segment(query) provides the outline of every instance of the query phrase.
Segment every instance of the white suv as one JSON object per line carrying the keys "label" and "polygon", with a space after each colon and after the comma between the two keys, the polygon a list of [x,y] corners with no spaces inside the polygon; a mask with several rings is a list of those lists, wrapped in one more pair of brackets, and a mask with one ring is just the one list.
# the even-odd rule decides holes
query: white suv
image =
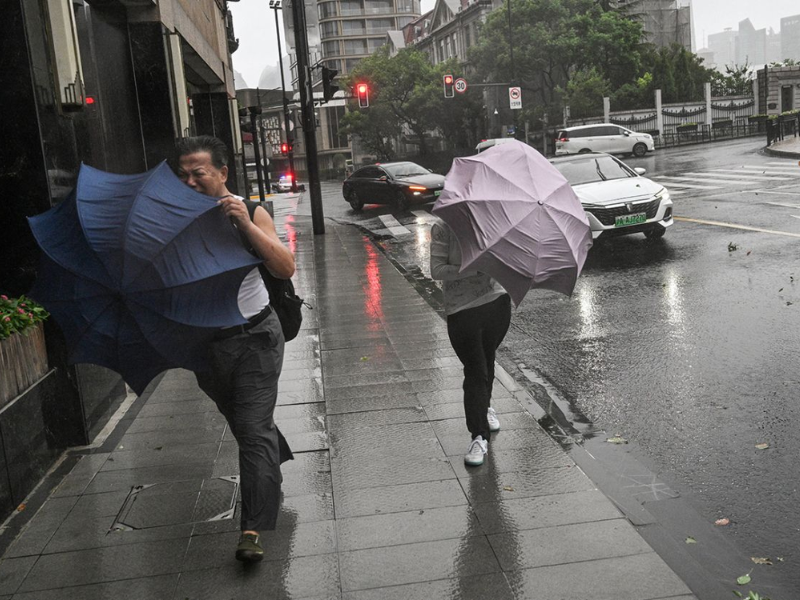
{"label": "white suv", "polygon": [[647,152],[655,151],[653,137],[649,134],[634,132],[621,126],[610,124],[589,125],[572,127],[559,130],[556,140],[556,155],[561,155],[591,152],[603,152],[611,154],[632,154],[638,157],[645,156]]}

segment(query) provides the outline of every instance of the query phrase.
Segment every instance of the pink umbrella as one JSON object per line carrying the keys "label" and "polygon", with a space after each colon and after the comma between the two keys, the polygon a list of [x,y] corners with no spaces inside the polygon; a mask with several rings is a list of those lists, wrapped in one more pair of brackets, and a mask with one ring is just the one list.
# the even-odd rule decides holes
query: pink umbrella
{"label": "pink umbrella", "polygon": [[538,151],[523,143],[515,141],[497,145],[476,156],[455,159],[445,181],[444,189],[432,211],[449,225],[458,239],[462,254],[461,270],[478,270],[491,276],[505,288],[517,306],[530,288],[548,289],[571,295],[592,243],[590,226],[580,202],[568,182]]}

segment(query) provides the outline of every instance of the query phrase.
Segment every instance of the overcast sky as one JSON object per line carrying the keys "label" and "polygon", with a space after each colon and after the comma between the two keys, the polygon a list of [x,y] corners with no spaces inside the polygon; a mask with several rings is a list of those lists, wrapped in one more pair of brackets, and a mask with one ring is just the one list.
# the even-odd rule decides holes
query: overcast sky
{"label": "overcast sky", "polygon": [[[269,9],[267,0],[242,0],[228,3],[234,18],[235,35],[240,39],[240,47],[233,56],[234,68],[242,74],[249,86],[255,87],[265,65],[277,65],[278,59],[275,23],[273,11]],[[762,0],[758,2],[751,0],[693,0],[694,25],[696,49],[703,46],[708,34],[719,32],[728,27],[737,29],[739,21],[749,18],[756,28],[772,27],[777,33],[780,27],[780,18],[800,13],[800,2],[796,0]],[[434,0],[422,0],[422,11],[430,10],[434,4]],[[285,44],[282,39],[283,48],[285,54]]]}

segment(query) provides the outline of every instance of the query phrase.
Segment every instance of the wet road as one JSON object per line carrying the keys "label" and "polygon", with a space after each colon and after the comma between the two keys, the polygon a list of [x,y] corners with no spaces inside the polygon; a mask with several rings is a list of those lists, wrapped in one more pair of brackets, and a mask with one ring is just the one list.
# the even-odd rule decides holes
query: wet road
{"label": "wet road", "polygon": [[[796,161],[758,155],[761,139],[661,151],[644,159],[626,159],[629,165],[646,167],[648,176],[666,185],[674,196],[676,223],[662,240],[650,241],[640,234],[595,243],[572,299],[545,292],[532,292],[518,309],[504,347],[503,359],[525,364],[550,383],[569,404],[573,413],[590,421],[593,429],[618,434],[636,443],[653,470],[691,502],[708,522],[724,516],[733,522],[725,531],[748,556],[769,557],[790,586],[800,591],[800,526],[792,511],[800,499],[796,461],[800,451],[798,388],[800,343],[800,167]],[[325,185],[325,216],[356,224],[376,234],[391,257],[422,280],[428,275],[429,206],[393,215],[388,207],[369,206],[359,215],[349,210],[336,186]]]}

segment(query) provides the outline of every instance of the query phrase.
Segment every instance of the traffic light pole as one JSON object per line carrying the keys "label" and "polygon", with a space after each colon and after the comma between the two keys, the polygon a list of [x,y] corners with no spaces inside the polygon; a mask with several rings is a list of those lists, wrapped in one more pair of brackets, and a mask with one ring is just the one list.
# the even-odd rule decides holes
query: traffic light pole
{"label": "traffic light pole", "polygon": [[305,14],[305,6],[303,0],[292,0],[292,6],[300,99],[303,131],[310,192],[312,228],[315,235],[325,234],[318,163],[316,135],[316,129],[309,64],[309,53]]}
{"label": "traffic light pole", "polygon": [[[286,94],[285,79],[282,58],[282,53],[280,37],[280,28],[278,16],[278,11],[280,7],[279,3],[274,5],[270,3],[271,8],[274,10],[276,27],[279,61],[279,65],[281,80],[282,97],[286,142],[291,146],[293,145],[289,137],[289,130],[290,124],[288,108],[288,103],[286,99]],[[291,183],[291,190],[294,194],[298,192],[296,173],[294,166],[293,151],[288,152],[289,168],[292,176]]]}
{"label": "traffic light pole", "polygon": [[[265,202],[264,183],[261,170],[262,166],[259,147],[258,130],[256,119],[256,115],[261,113],[261,107],[248,107],[252,132],[252,139],[254,152],[254,156],[256,163],[257,183],[258,181],[259,197],[261,202]],[[249,189],[248,191],[248,198],[249,196]]]}

